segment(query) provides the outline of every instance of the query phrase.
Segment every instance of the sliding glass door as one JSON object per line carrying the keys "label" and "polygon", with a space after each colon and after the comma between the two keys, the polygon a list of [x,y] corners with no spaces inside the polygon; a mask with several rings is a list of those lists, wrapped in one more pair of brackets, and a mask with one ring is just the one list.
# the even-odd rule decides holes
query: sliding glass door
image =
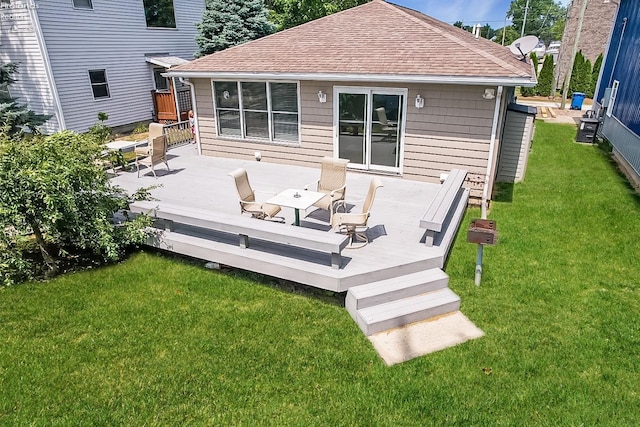
{"label": "sliding glass door", "polygon": [[336,154],[341,158],[349,159],[352,167],[371,170],[377,170],[395,172],[400,172],[401,148],[403,133],[402,129],[406,95],[406,90],[384,89],[352,88],[334,88],[334,119],[336,130]]}

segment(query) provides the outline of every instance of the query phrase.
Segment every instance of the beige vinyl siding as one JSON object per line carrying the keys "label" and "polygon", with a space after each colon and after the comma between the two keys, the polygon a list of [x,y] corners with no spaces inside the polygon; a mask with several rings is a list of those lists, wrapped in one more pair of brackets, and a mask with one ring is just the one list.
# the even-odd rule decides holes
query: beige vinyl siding
{"label": "beige vinyl siding", "polygon": [[[196,30],[195,23],[201,20],[204,0],[174,0],[176,29],[147,28],[142,0],[92,0],[93,9],[73,9],[71,0],[39,1],[37,10],[66,121],[67,128],[83,132],[96,121],[98,112],[105,112],[109,115],[108,126],[118,126],[151,119],[153,106],[151,92],[154,87],[151,70],[152,66],[145,61],[145,54],[168,54],[191,60],[197,47],[195,42]],[[87,70],[106,70],[111,98],[94,100]]]}
{"label": "beige vinyl siding", "polygon": [[[465,186],[471,189],[471,196],[480,199],[488,161],[494,110],[496,100],[483,100],[484,86],[473,86],[365,83],[354,84],[341,82],[300,82],[301,113],[300,144],[276,144],[216,138],[211,81],[207,79],[196,79],[196,88],[203,152],[207,155],[248,159],[253,159],[255,151],[260,151],[263,161],[278,163],[306,165],[318,163],[321,156],[332,156],[334,151],[333,120],[333,86],[354,86],[384,88],[408,89],[402,175],[408,179],[433,182],[439,182],[440,174],[449,172],[452,168],[462,168],[470,171]],[[415,108],[414,101],[418,93],[425,99],[425,106],[421,109]],[[327,94],[326,104],[318,101],[318,90]]]}
{"label": "beige vinyl siding", "polygon": [[17,80],[10,87],[11,96],[19,98],[20,103],[27,104],[30,109],[39,114],[44,114],[52,116],[42,128],[43,133],[52,133],[60,129],[55,115],[56,111],[54,98],[46,71],[44,58],[37,39],[36,26],[32,15],[33,11],[18,6],[24,3],[14,2],[15,8],[2,9],[2,19],[0,19],[0,62],[5,63],[11,62],[18,63],[18,73],[13,76]]}
{"label": "beige vinyl siding", "polygon": [[534,116],[513,111],[508,111],[505,126],[500,154],[499,166],[496,180],[499,182],[521,182],[524,178],[534,127]]}

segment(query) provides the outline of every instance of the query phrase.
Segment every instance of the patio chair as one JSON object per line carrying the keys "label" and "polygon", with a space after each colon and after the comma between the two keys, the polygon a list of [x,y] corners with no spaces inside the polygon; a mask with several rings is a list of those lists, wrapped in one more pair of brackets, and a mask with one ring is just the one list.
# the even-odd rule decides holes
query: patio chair
{"label": "patio chair", "polygon": [[246,170],[242,168],[239,168],[228,174],[234,179],[238,195],[241,213],[248,213],[252,215],[252,217],[260,219],[271,219],[278,218],[279,222],[284,222],[284,218],[274,216],[281,211],[281,207],[277,205],[256,202],[255,197],[255,193],[250,184]]}
{"label": "patio chair", "polygon": [[[362,208],[362,213],[358,214],[352,213],[336,213],[331,216],[331,225],[332,229],[338,229],[339,232],[346,233],[350,236],[350,243],[349,248],[360,248],[365,246],[369,241],[365,231],[358,231],[359,228],[366,228],[371,209],[377,189],[383,186],[381,180],[376,177],[371,180],[368,192]],[[360,238],[360,244],[356,241]]]}
{"label": "patio chair", "polygon": [[[153,141],[155,138],[163,135],[163,131],[164,125],[159,123],[150,123],[149,126],[147,141]],[[148,154],[151,148],[151,143],[146,143],[148,144],[135,147],[134,151],[136,155],[144,156]]]}
{"label": "patio chair", "polygon": [[321,168],[320,179],[313,184],[306,185],[304,189],[309,191],[309,187],[315,185],[316,191],[326,195],[313,205],[319,208],[332,211],[340,206],[345,207],[344,203],[346,191],[346,171],[349,160],[345,159],[327,157],[323,157],[321,164]]}
{"label": "patio chair", "polygon": [[136,151],[136,157],[135,162],[136,164],[138,177],[140,177],[140,166],[143,165],[149,167],[153,173],[154,177],[157,177],[154,166],[158,164],[163,163],[167,166],[167,170],[170,170],[168,165],[166,153],[166,143],[165,136],[158,136],[153,139],[145,153],[141,154]]}
{"label": "patio chair", "polygon": [[395,141],[397,133],[397,124],[394,124],[388,121],[386,113],[385,107],[379,107],[375,109],[378,116],[378,120],[381,125],[381,131],[386,133],[382,140],[391,140]]}

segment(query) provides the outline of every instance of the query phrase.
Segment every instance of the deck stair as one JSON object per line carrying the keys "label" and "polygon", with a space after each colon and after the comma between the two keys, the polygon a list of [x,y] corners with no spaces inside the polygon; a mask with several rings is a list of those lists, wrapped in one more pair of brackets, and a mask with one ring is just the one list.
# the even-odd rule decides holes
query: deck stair
{"label": "deck stair", "polygon": [[459,310],[460,304],[460,298],[448,288],[448,277],[445,272],[437,268],[349,288],[345,304],[347,310],[367,337],[382,331],[405,326],[409,324],[425,320]]}

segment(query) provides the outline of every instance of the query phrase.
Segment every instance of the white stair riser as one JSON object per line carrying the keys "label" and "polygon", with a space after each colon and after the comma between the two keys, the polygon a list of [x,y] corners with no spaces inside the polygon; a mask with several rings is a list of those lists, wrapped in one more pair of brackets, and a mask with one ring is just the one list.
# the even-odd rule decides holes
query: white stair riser
{"label": "white stair riser", "polygon": [[410,313],[406,313],[401,315],[370,324],[367,324],[365,319],[358,313],[356,321],[360,328],[367,336],[386,330],[401,327],[411,323],[425,320],[451,312],[459,310],[460,304],[460,300],[458,299],[436,306]]}
{"label": "white stair riser", "polygon": [[[448,277],[441,277],[441,278],[424,283],[418,284],[401,289],[391,290],[364,298],[358,299],[352,297],[355,301],[351,302],[356,310],[373,306],[380,304],[411,297],[445,288],[448,286]],[[349,299],[349,293],[346,298]]]}

